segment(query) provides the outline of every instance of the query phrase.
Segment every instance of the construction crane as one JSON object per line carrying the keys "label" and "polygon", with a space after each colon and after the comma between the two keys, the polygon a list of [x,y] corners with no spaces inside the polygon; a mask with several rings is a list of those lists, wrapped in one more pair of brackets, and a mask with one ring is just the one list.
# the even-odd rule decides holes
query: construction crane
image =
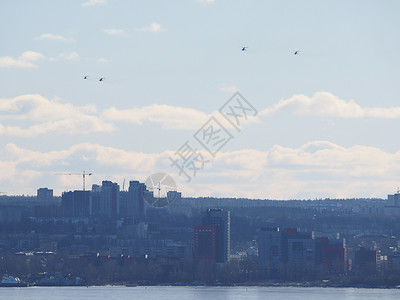
{"label": "construction crane", "polygon": [[78,175],[82,176],[83,180],[83,191],[85,191],[85,180],[86,176],[90,176],[94,173],[87,173],[84,171],[81,173],[74,172],[66,173],[56,173],[56,175]]}

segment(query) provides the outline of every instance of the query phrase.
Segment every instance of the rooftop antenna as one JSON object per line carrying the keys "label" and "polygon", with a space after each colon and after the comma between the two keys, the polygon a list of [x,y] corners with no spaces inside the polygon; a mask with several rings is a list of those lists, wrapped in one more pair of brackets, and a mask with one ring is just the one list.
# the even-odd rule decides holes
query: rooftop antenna
{"label": "rooftop antenna", "polygon": [[123,181],[123,185],[122,190],[125,191],[125,178]]}

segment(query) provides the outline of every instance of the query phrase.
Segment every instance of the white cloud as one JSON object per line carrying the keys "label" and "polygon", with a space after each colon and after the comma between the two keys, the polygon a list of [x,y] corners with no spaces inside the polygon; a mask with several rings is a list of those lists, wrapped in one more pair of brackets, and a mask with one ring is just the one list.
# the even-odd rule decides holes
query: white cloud
{"label": "white cloud", "polygon": [[73,134],[86,134],[94,132],[110,132],[116,129],[113,125],[104,121],[96,115],[96,108],[90,105],[78,107],[68,103],[64,104],[57,101],[47,99],[39,95],[24,95],[9,99],[0,99],[0,111],[1,115],[0,120],[19,120],[20,124],[21,122],[30,123],[23,128],[22,125],[16,126],[6,126],[2,125],[0,128],[0,134],[4,135],[15,136],[30,137],[48,133]]}
{"label": "white cloud", "polygon": [[63,36],[50,33],[44,33],[46,34],[41,34],[41,35],[35,38],[35,40],[49,40],[63,42],[74,42],[74,39],[70,38],[67,38]]}
{"label": "white cloud", "polygon": [[60,53],[58,57],[61,59],[73,61],[79,61],[80,57],[78,53],[74,52],[66,53],[65,51],[64,53]]}
{"label": "white cloud", "polygon": [[113,35],[125,35],[125,31],[122,29],[103,29],[103,30],[106,34]]}
{"label": "white cloud", "polygon": [[137,28],[136,31],[148,31],[156,33],[160,32],[165,31],[161,24],[155,23],[153,21],[153,23],[148,26],[149,27]]}
{"label": "white cloud", "polygon": [[296,148],[274,145],[268,152],[251,149],[218,153],[215,160],[211,160],[203,170],[198,170],[194,178],[192,171],[186,169],[192,177],[191,183],[186,183],[186,177],[180,176],[178,168],[172,167],[169,157],[174,157],[175,151],[165,151],[161,153],[143,153],[95,144],[87,143],[76,144],[64,150],[41,152],[24,149],[14,144],[7,144],[0,152],[0,178],[4,184],[10,184],[8,192],[21,191],[21,186],[26,189],[22,192],[33,194],[39,186],[48,186],[60,192],[69,189],[81,188],[82,178],[78,176],[74,177],[53,176],[57,172],[77,172],[81,169],[95,173],[87,183],[100,183],[105,179],[122,182],[123,178],[144,181],[149,175],[160,171],[168,173],[177,181],[179,190],[186,196],[208,196],[283,199],[310,199],[330,197],[386,197],[397,185],[396,179],[400,171],[400,152],[389,153],[375,147],[369,147],[360,145],[346,148],[326,141],[313,141]]}
{"label": "white cloud", "polygon": [[15,59],[9,56],[4,56],[6,57],[0,57],[0,67],[9,67],[28,68],[34,68],[37,66],[27,61],[23,61],[16,59]]}
{"label": "white cloud", "polygon": [[33,63],[34,62],[46,59],[46,57],[42,54],[38,52],[30,51],[25,51],[20,57],[16,59],[9,56],[1,57],[0,58],[0,67],[7,67],[28,68],[34,68],[38,66]]}
{"label": "white cloud", "polygon": [[199,129],[208,119],[211,115],[189,108],[179,107],[167,105],[160,105],[155,104],[140,108],[135,108],[124,110],[118,110],[114,106],[103,112],[102,116],[107,120],[111,120],[117,122],[126,122],[140,125],[147,122],[161,123],[164,128],[171,129],[188,129],[192,130]]}
{"label": "white cloud", "polygon": [[[131,123],[131,124],[142,125],[147,122],[152,123],[157,123],[161,124],[163,128],[168,129],[193,130],[199,130],[211,117],[215,117],[225,128],[234,128],[231,123],[226,122],[219,112],[215,111],[209,114],[203,112],[195,109],[176,106],[152,104],[144,107],[121,110],[114,107],[110,108],[102,112],[102,118],[109,121]],[[261,122],[255,117],[248,115],[245,121],[241,122],[241,126],[247,126],[252,123],[256,123]]]}
{"label": "white cloud", "polygon": [[[198,130],[213,116],[223,123],[224,128],[233,127],[223,119],[217,111],[206,113],[195,109],[175,106],[154,104],[138,108],[122,109],[111,107],[98,113],[95,106],[85,106],[79,107],[53,100],[47,99],[39,95],[24,95],[11,99],[0,99],[0,121],[4,120],[0,125],[0,135],[21,136],[35,136],[52,132],[74,134],[96,132],[110,132],[116,129],[117,124],[123,122],[142,126],[147,123],[158,123],[164,128],[170,130]],[[242,125],[247,126],[254,123],[260,123],[259,116],[264,116],[284,111],[294,114],[324,116],[349,117],[368,117],[391,118],[396,117],[396,108],[363,108],[353,102],[347,106],[347,102],[341,100],[330,94],[321,93],[312,98],[297,95],[290,98],[295,100],[283,100],[273,106],[262,111],[255,117],[248,117]],[[40,59],[33,53],[26,53],[25,57],[26,61]],[[26,122],[16,126],[14,122],[4,123],[8,120],[22,120]],[[321,100],[319,104],[313,104],[317,99]],[[323,95],[327,97],[330,101],[324,100]],[[344,107],[342,110],[336,107]]]}
{"label": "white cloud", "polygon": [[107,2],[107,0],[89,0],[83,3],[82,4],[83,7],[92,6],[101,5],[105,5]]}
{"label": "white cloud", "polygon": [[378,148],[359,145],[347,148],[325,141],[313,141],[296,148],[285,147],[280,145],[273,146],[270,150],[265,152],[252,149],[244,149],[239,151],[219,153],[209,169],[200,171],[199,181],[214,195],[240,197],[254,197],[280,199],[302,198],[300,199],[334,197],[385,197],[396,184],[397,175],[400,170],[400,152],[394,153],[385,152]]}
{"label": "white cloud", "polygon": [[327,92],[320,92],[310,97],[303,95],[295,95],[288,99],[281,100],[271,107],[263,110],[258,114],[261,116],[269,115],[281,112],[288,112],[297,115],[330,117],[349,118],[363,118],[367,117],[376,118],[400,118],[400,107],[381,108],[379,107],[362,107],[353,100],[348,101],[343,100],[332,94]]}
{"label": "white cloud", "polygon": [[37,52],[31,51],[25,51],[19,58],[19,60],[32,62],[41,60],[45,59],[45,56],[42,54]]}
{"label": "white cloud", "polygon": [[35,193],[36,189],[41,186],[49,186],[55,189],[59,194],[67,189],[80,189],[82,185],[82,176],[56,176],[56,173],[63,172],[79,172],[82,168],[86,168],[89,172],[93,172],[93,176],[87,178],[87,187],[92,182],[101,184],[101,181],[106,179],[113,180],[122,176],[135,176],[130,179],[139,179],[144,181],[148,174],[152,174],[153,170],[157,168],[158,161],[162,160],[166,160],[167,153],[155,154],[148,154],[136,152],[131,152],[120,149],[110,147],[106,147],[98,144],[83,143],[69,147],[68,149],[55,151],[43,152],[34,151],[22,148],[14,144],[9,144],[5,145],[4,149],[0,149],[0,180],[9,183],[7,192],[10,194],[17,193],[24,193],[31,194]]}
{"label": "white cloud", "polygon": [[47,57],[43,54],[38,52],[32,51],[26,51],[20,56],[16,59],[9,56],[4,57],[0,57],[0,68],[3,67],[29,68],[37,68],[37,62],[45,60],[53,61],[60,60],[64,60],[77,61],[81,58],[77,52],[65,52],[61,53],[55,58]]}

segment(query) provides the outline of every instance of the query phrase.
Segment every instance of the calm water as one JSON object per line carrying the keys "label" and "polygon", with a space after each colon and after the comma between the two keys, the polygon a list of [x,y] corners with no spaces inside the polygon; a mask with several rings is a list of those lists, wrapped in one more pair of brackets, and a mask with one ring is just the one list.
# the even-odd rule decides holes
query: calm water
{"label": "calm water", "polygon": [[165,287],[58,287],[31,287],[27,288],[0,288],[0,300],[46,300],[50,299],[55,300],[73,300],[77,299],[94,300],[114,300],[135,299],[158,300],[163,299],[186,300],[191,299],[195,300],[256,299],[272,299],[281,300],[302,299],[311,300],[316,299],[333,300],[352,299],[350,300],[365,299],[394,299],[398,300],[400,295],[400,290],[339,288],[309,288],[275,287]]}

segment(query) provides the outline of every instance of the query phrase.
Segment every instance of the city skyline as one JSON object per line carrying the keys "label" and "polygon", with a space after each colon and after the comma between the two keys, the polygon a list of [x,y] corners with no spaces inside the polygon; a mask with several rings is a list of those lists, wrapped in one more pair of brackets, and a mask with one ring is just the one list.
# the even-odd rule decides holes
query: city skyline
{"label": "city skyline", "polygon": [[[361,198],[385,198],[400,186],[400,153],[396,136],[400,115],[398,79],[400,40],[398,30],[400,21],[396,14],[400,6],[399,2],[332,1],[328,2],[304,1],[259,2],[248,0],[116,2],[111,0],[55,2],[43,0],[38,2],[14,1],[0,4],[3,46],[0,52],[0,192],[35,195],[37,187],[49,187],[58,197],[65,190],[81,189],[81,176],[60,176],[55,174],[87,171],[93,175],[86,177],[86,186],[106,180],[121,184],[133,180],[143,181],[157,171],[170,174],[185,197],[203,196],[272,199]],[[209,160],[189,182],[169,160],[188,141]],[[211,157],[194,136],[213,116],[229,134],[230,140]],[[218,111],[237,91],[257,110],[238,129],[222,118]]]}

